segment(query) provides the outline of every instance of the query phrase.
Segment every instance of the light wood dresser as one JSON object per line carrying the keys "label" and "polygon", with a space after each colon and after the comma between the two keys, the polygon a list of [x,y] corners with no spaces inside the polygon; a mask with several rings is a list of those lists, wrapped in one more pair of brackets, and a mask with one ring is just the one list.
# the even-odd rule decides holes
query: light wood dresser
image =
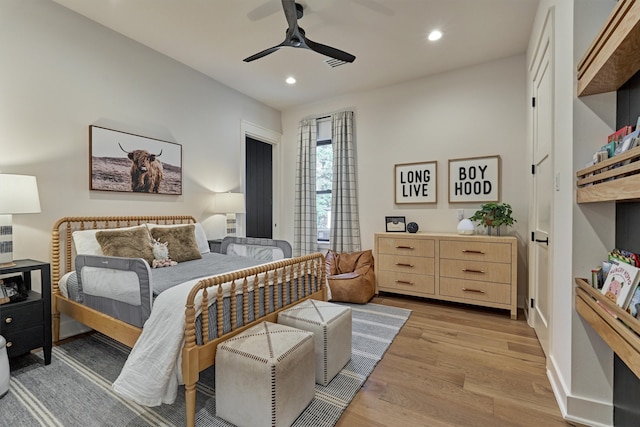
{"label": "light wood dresser", "polygon": [[438,233],[375,233],[375,257],[376,293],[381,291],[504,309],[509,310],[512,319],[517,319],[517,238],[512,236],[465,235]]}

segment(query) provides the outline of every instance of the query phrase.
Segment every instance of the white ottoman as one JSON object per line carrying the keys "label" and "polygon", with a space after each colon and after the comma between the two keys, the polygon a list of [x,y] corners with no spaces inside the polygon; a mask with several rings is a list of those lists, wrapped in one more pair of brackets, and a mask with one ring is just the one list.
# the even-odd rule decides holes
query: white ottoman
{"label": "white ottoman", "polygon": [[312,333],[282,325],[268,322],[263,322],[218,345],[215,363],[215,378],[216,412],[218,416],[240,427],[259,427],[290,426],[314,398],[315,392],[314,369],[314,342]]}
{"label": "white ottoman", "polygon": [[351,308],[327,302],[309,299],[305,301],[279,313],[278,318],[278,323],[309,331],[314,333],[315,349],[315,381],[319,384],[326,386],[345,365],[351,358],[352,330],[352,323]]}

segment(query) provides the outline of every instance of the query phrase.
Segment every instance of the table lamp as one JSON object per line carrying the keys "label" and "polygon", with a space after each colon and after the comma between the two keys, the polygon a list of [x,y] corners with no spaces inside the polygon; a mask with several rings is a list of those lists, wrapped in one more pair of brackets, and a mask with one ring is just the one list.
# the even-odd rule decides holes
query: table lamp
{"label": "table lamp", "polygon": [[12,214],[41,213],[36,177],[23,175],[3,174],[0,173],[0,267],[6,267],[16,265],[13,261],[13,249]]}
{"label": "table lamp", "polygon": [[236,232],[236,213],[245,213],[245,205],[244,194],[227,192],[228,193],[215,193],[215,205],[214,212],[219,213],[226,214],[227,218],[226,233],[230,236],[235,236]]}

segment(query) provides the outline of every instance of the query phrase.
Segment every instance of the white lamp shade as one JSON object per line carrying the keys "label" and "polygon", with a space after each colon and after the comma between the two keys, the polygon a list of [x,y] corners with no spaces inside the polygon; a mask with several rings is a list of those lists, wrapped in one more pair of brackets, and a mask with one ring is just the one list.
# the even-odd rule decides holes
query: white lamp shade
{"label": "white lamp shade", "polygon": [[214,212],[219,213],[245,213],[245,205],[244,194],[240,193],[232,193],[215,193],[215,203]]}
{"label": "white lamp shade", "polygon": [[36,213],[41,212],[36,177],[23,175],[0,174],[0,214],[13,214]]}

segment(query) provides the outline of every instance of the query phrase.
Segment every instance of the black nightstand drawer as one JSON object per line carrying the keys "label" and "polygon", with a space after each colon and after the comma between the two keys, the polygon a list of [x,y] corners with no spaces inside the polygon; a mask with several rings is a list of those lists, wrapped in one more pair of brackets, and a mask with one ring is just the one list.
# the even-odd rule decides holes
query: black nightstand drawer
{"label": "black nightstand drawer", "polygon": [[7,353],[9,357],[12,357],[27,353],[31,350],[42,346],[45,339],[44,331],[44,327],[41,323],[41,325],[31,328],[20,330],[15,330],[5,335],[3,335],[7,341]]}
{"label": "black nightstand drawer", "polygon": [[0,310],[0,331],[3,335],[11,333],[11,331],[22,330],[39,325],[42,325],[43,321],[43,300],[35,300],[22,303],[14,303],[14,306],[4,304]]}
{"label": "black nightstand drawer", "polygon": [[[8,303],[0,305],[0,333],[7,341],[6,349],[9,357],[18,356],[38,348],[43,348],[44,364],[48,366],[51,362],[52,344],[51,268],[49,263],[28,259],[14,260],[13,265],[0,266],[0,275],[5,275],[21,273],[25,287],[29,292],[27,299],[23,301]],[[40,292],[32,287],[32,272],[36,272],[36,278],[40,279]]]}

